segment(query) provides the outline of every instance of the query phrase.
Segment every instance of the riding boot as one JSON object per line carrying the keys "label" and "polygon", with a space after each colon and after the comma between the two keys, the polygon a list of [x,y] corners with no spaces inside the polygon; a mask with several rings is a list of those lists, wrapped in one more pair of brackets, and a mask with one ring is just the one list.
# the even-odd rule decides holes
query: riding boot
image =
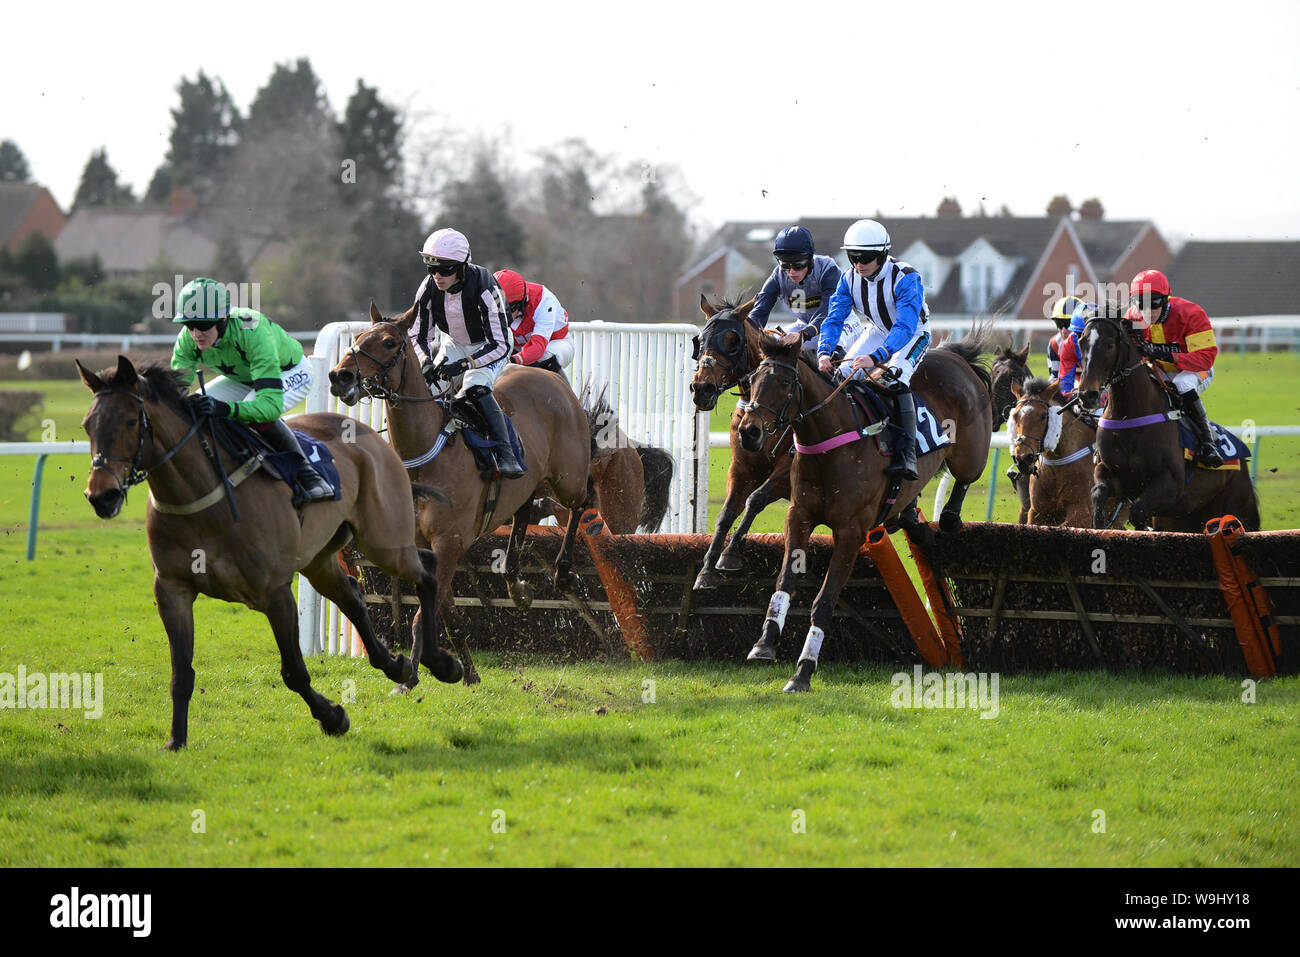
{"label": "riding boot", "polygon": [[281,419],[277,419],[259,434],[274,451],[292,453],[299,456],[301,462],[294,477],[301,490],[304,504],[321,501],[333,501],[334,492],[330,485],[309,462],[297,438],[287,424]]}
{"label": "riding boot", "polygon": [[466,394],[488,426],[490,437],[497,445],[495,453],[499,470],[504,478],[513,479],[522,477],[527,473],[527,469],[516,457],[510,441],[504,413],[501,409],[491,389],[485,386],[473,386]]}
{"label": "riding boot", "polygon": [[916,416],[913,396],[909,389],[896,394],[899,416],[899,426],[903,434],[898,437],[898,446],[886,471],[892,474],[900,474],[905,480],[912,481],[917,480],[915,443],[916,423]]}
{"label": "riding boot", "polygon": [[1199,441],[1198,458],[1206,466],[1214,469],[1223,465],[1223,460],[1215,444],[1206,413],[1198,393],[1193,389],[1179,396],[1183,410],[1191,423]]}

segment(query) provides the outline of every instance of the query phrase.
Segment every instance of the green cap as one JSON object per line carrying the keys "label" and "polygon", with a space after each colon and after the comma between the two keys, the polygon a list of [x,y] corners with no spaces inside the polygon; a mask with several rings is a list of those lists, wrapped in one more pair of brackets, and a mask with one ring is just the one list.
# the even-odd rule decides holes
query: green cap
{"label": "green cap", "polygon": [[174,323],[219,320],[227,318],[229,307],[227,292],[224,286],[211,278],[200,277],[192,280],[183,287],[179,295]]}

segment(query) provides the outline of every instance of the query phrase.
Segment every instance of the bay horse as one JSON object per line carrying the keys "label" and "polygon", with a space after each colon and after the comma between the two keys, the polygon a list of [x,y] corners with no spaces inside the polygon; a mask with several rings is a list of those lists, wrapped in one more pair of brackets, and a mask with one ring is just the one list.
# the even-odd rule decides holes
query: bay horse
{"label": "bay horse", "polygon": [[1200,533],[1209,519],[1234,514],[1248,531],[1260,529],[1259,501],[1243,456],[1236,468],[1208,470],[1186,463],[1177,425],[1178,418],[1154,372],[1147,367],[1131,336],[1136,334],[1128,321],[1117,318],[1119,311],[1113,306],[1088,321],[1080,338],[1082,368],[1078,391],[1085,410],[1097,410],[1102,390],[1109,387],[1109,401],[1099,421],[1098,444],[1099,463],[1095,466],[1092,492],[1094,528],[1111,527],[1115,517],[1107,514],[1104,506],[1111,496],[1130,502],[1130,522],[1137,529],[1150,528],[1154,516],[1165,520],[1159,526],[1166,530]]}
{"label": "bay horse", "polygon": [[[550,496],[571,511],[555,568],[555,587],[566,593],[573,589],[572,554],[579,519],[594,495],[589,468],[597,430],[564,377],[540,368],[511,364],[499,377],[493,389],[499,404],[511,418],[523,444],[528,473],[519,481],[483,479],[472,452],[463,441],[448,441],[444,434],[453,420],[449,402],[431,394],[408,336],[416,314],[414,305],[403,315],[387,321],[371,302],[371,328],[361,334],[329,374],[331,394],[354,406],[364,394],[388,401],[389,440],[407,468],[411,481],[436,486],[445,492],[449,502],[421,500],[415,530],[437,557],[438,582],[444,610],[454,616],[451,582],[460,557],[482,535],[496,529],[508,515],[513,523],[505,560],[509,592],[516,605],[527,608],[534,592],[520,574],[520,552],[537,490],[545,483]],[[467,645],[455,629],[451,638],[464,664],[466,684],[480,681]],[[415,619],[420,623],[426,610],[422,606]]]}
{"label": "bay horse", "polygon": [[[739,440],[738,425],[745,412],[750,395],[749,378],[761,360],[760,343],[765,333],[747,319],[757,300],[752,299],[740,306],[726,300],[715,306],[701,294],[701,309],[708,320],[699,339],[699,363],[690,387],[697,411],[713,411],[721,394],[736,386],[741,394],[729,427],[731,458],[727,478],[726,494],[708,550],[693,586],[696,590],[716,587],[722,578],[717,571],[736,571],[742,568],[742,550],[744,539],[756,517],[774,500],[789,498],[793,443],[793,430],[788,428],[777,434],[765,435],[759,448],[750,452]],[[740,524],[724,552],[723,547],[728,533],[744,505]]]}
{"label": "bay horse", "polygon": [[1033,378],[1023,385],[1014,381],[1010,387],[1017,401],[1009,417],[1009,426],[1012,430],[1011,454],[1023,479],[1028,482],[1030,502],[1027,524],[1091,528],[1093,512],[1091,494],[1097,428],[1095,418],[1079,410],[1077,399],[1066,400],[1061,394],[1059,381]]}
{"label": "bay horse", "polygon": [[749,660],[776,660],[776,647],[797,578],[794,556],[805,552],[812,528],[821,523],[830,526],[834,544],[829,568],[812,608],[812,623],[794,674],[783,690],[787,692],[808,691],[830,615],[871,528],[895,519],[909,528],[920,528],[914,505],[923,486],[946,464],[956,483],[939,519],[940,529],[948,534],[961,529],[960,509],[967,491],[986,468],[992,429],[991,383],[988,369],[979,361],[992,331],[986,322],[958,342],[948,340],[927,353],[915,371],[910,388],[926,402],[936,422],[943,422],[953,441],[916,457],[918,479],[892,489],[898,479],[885,473],[888,460],[872,439],[859,440],[864,424],[851,398],[799,356],[799,344],[785,347],[768,335],[761,342],[762,360],[750,380],[752,399],[738,427],[743,445],[752,451],[761,445],[762,437],[792,425],[797,439],[791,475],[792,500],[786,516],[785,553],[761,636],[749,654]]}
{"label": "bay horse", "polygon": [[[220,456],[231,485],[230,499],[244,520],[232,522],[201,426],[186,398],[187,385],[164,366],[135,367],[121,356],[116,369],[95,374],[76,362],[82,381],[94,393],[83,426],[89,437],[93,459],[85,496],[101,519],[118,515],[131,487],[147,480],[150,492],[146,516],[147,539],[154,570],[154,596],[170,643],[172,718],[166,749],[177,750],[187,743],[189,702],[193,693],[194,601],[199,593],[259,610],[269,619],[281,657],[281,675],[286,685],[303,697],[325,734],[342,735],[350,728],[346,711],[312,689],[299,644],[297,604],[290,584],[298,570],[351,620],[363,642],[371,665],[408,689],[418,682],[417,667],[403,655],[394,656],[374,634],[361,590],[336,561],[339,550],[351,538],[377,566],[416,585],[422,610],[437,608],[437,560],[430,551],[414,547],[413,490],[394,450],[373,429],[334,414],[294,416],[293,425],[328,445],[341,478],[341,498],[294,509],[289,485],[258,471],[259,457],[237,462],[219,445],[210,453]],[[412,660],[422,662],[443,682],[460,681],[463,666],[438,646],[428,625],[414,630]]]}
{"label": "bay horse", "polygon": [[[992,387],[991,398],[993,405],[993,424],[995,429],[1000,428],[1003,423],[1008,423],[1008,435],[1012,431],[1007,419],[1017,400],[1013,392],[1014,385],[1019,384],[1023,389],[1033,376],[1027,362],[1031,344],[1027,343],[1019,352],[1008,346],[995,346],[991,373]],[[1030,521],[1029,514],[1031,508],[1029,480],[1023,472],[1015,485],[1020,505],[1018,524],[1025,524]]]}

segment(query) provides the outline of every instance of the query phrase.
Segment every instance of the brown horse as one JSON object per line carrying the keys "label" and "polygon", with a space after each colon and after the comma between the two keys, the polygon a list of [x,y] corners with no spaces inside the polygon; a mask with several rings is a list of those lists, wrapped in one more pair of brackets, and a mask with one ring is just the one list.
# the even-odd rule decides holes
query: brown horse
{"label": "brown horse", "polygon": [[[743,541],[754,519],[773,501],[789,497],[793,442],[792,428],[765,437],[759,449],[751,452],[742,445],[737,430],[750,396],[749,377],[761,361],[760,346],[764,333],[747,319],[756,301],[752,299],[739,307],[725,300],[717,307],[701,295],[701,308],[708,320],[700,338],[699,365],[690,386],[695,406],[700,411],[712,411],[721,394],[736,386],[741,394],[730,422],[731,463],[728,470],[726,496],[716,523],[715,531],[693,587],[699,589],[715,588],[721,579],[716,570],[735,571],[741,569]],[[741,523],[724,552],[723,543],[744,503]]]}
{"label": "brown horse", "polygon": [[1023,479],[1028,481],[1030,498],[1028,524],[1092,528],[1091,488],[1097,427],[1095,418],[1079,411],[1077,400],[1063,400],[1058,382],[1033,377],[1023,386],[1016,381],[1010,386],[1017,400],[1008,421],[1014,430],[1011,452]]}
{"label": "brown horse", "polygon": [[[281,656],[281,674],[286,685],[302,696],[325,733],[341,736],[350,725],[345,711],[312,689],[299,644],[297,607],[291,587],[294,572],[301,571],[318,591],[336,603],[357,628],[372,665],[409,689],[418,682],[417,670],[402,654],[394,658],[374,634],[358,582],[344,573],[335,557],[351,537],[372,562],[394,575],[416,584],[422,609],[435,610],[438,586],[434,554],[413,546],[412,488],[397,456],[381,437],[362,424],[329,413],[297,416],[293,425],[327,443],[342,481],[341,500],[317,503],[295,512],[289,486],[258,471],[259,457],[236,461],[219,446],[215,448],[233,488],[229,493],[243,520],[233,523],[222,494],[223,482],[206,454],[209,448],[185,396],[186,385],[166,367],[135,367],[122,356],[116,369],[95,375],[77,363],[82,380],[94,394],[83,425],[91,441],[92,467],[85,495],[101,519],[117,516],[131,487],[147,479],[151,491],[146,516],[147,538],[155,572],[154,594],[172,651],[172,718],[167,750],[180,749],[187,741],[188,706],[193,691],[194,601],[199,593],[248,606],[268,616]],[[456,682],[463,675],[460,663],[438,647],[431,627],[414,630],[413,660],[423,661],[441,681]]]}
{"label": "brown horse", "polygon": [[928,403],[932,416],[954,437],[952,442],[917,457],[918,480],[894,485],[899,480],[885,473],[888,461],[871,438],[862,439],[864,424],[852,400],[827,377],[799,358],[799,345],[784,347],[768,336],[761,343],[763,359],[751,379],[752,400],[740,423],[741,440],[751,451],[761,445],[763,432],[772,433],[793,425],[798,447],[831,446],[820,452],[796,452],[792,470],[793,497],[786,519],[786,549],[762,635],[749,654],[749,660],[775,660],[777,643],[795,583],[794,557],[803,555],[814,525],[829,525],[834,543],[830,566],[812,608],[812,624],[787,692],[808,691],[822,640],[840,592],[871,529],[893,518],[916,528],[915,500],[927,481],[946,464],[957,483],[940,517],[940,529],[953,533],[961,527],[960,508],[970,484],[978,480],[986,465],[991,434],[991,384],[987,368],[978,361],[991,331],[986,324],[958,342],[946,341],[924,357],[912,377],[911,389]]}
{"label": "brown horse", "polygon": [[1099,462],[1094,470],[1093,501],[1093,526],[1099,528],[1111,527],[1116,517],[1105,510],[1110,497],[1130,501],[1130,521],[1136,529],[1150,528],[1153,518],[1160,517],[1162,529],[1198,533],[1208,520],[1227,514],[1235,515],[1249,531],[1260,529],[1258,501],[1244,456],[1235,469],[1205,469],[1186,464],[1177,426],[1178,411],[1173,410],[1164,389],[1144,362],[1131,336],[1135,334],[1128,323],[1117,318],[1118,312],[1114,307],[1088,321],[1080,337],[1082,368],[1078,391],[1085,409],[1097,410],[1102,389],[1110,387],[1108,404],[1099,422],[1098,443]]}
{"label": "brown horse", "polygon": [[[1006,421],[1017,400],[1012,388],[1018,383],[1022,388],[1034,377],[1027,363],[1031,344],[1027,344],[1017,353],[1013,348],[999,345],[995,349],[991,370],[993,414],[994,429],[1000,428]],[[1029,521],[1030,501],[1029,479],[1022,473],[1015,484],[1020,504],[1018,524],[1025,524]],[[1009,434],[1012,426],[1008,425]]]}
{"label": "brown horse", "polygon": [[[649,533],[657,532],[668,511],[674,464],[672,457],[666,450],[630,439],[617,424],[615,412],[610,408],[604,394],[595,395],[589,385],[583,389],[580,401],[593,423],[599,427],[591,467],[596,499],[596,508],[607,529],[613,534],[633,534],[640,528]],[[549,496],[538,501],[538,507],[528,518],[534,523],[552,515],[560,525],[567,526],[570,512]]]}
{"label": "brown horse", "polygon": [[[408,336],[416,309],[388,321],[370,304],[371,328],[360,335],[329,375],[332,394],[351,406],[364,394],[389,401],[388,423],[391,443],[408,468],[412,481],[436,486],[446,493],[451,503],[421,501],[416,527],[421,541],[428,543],[437,558],[440,593],[449,612],[453,608],[451,581],[460,558],[478,537],[498,527],[508,515],[514,518],[504,566],[510,594],[520,608],[531,604],[532,588],[521,579],[519,554],[536,491],[544,482],[550,496],[572,511],[556,564],[555,584],[563,592],[573,589],[571,569],[574,539],[582,512],[594,495],[589,474],[596,429],[565,379],[545,369],[514,365],[503,371],[493,388],[500,406],[511,417],[523,443],[528,472],[523,479],[509,482],[482,478],[470,449],[461,441],[438,441],[453,421],[449,403],[437,401],[426,384]],[[456,629],[451,636],[464,664],[467,685],[479,680],[467,647]]]}

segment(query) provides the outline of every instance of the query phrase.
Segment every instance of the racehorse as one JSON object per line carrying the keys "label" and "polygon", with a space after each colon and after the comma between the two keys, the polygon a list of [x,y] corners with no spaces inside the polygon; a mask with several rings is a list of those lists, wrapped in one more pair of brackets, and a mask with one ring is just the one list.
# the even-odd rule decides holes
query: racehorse
{"label": "racehorse", "polygon": [[[422,500],[417,519],[418,533],[437,557],[439,587],[446,610],[453,611],[451,581],[459,560],[477,538],[503,524],[498,518],[514,517],[504,564],[510,595],[520,608],[531,604],[533,589],[520,577],[520,549],[537,489],[545,482],[551,496],[571,512],[555,568],[555,585],[560,591],[571,592],[574,581],[571,571],[573,544],[582,512],[594,495],[589,472],[598,425],[590,420],[565,378],[542,368],[510,365],[497,380],[494,391],[501,408],[509,414],[523,443],[528,473],[522,480],[483,479],[466,442],[446,441],[453,417],[450,402],[431,395],[408,337],[416,309],[386,321],[371,302],[371,328],[362,333],[330,373],[331,393],[352,406],[365,394],[389,402],[388,426],[392,445],[406,465],[412,481],[434,485],[445,492],[451,503]],[[466,643],[455,629],[451,637],[464,664],[467,685],[479,680]]]}
{"label": "racehorse", "polygon": [[785,347],[766,335],[761,342],[762,360],[750,380],[752,399],[738,426],[743,445],[752,451],[761,446],[762,436],[793,426],[797,440],[791,476],[793,496],[786,518],[786,549],[762,635],[749,654],[749,660],[775,660],[778,640],[797,575],[794,558],[803,556],[814,525],[829,525],[834,542],[830,566],[812,608],[812,623],[793,677],[783,689],[788,692],[808,691],[831,612],[870,529],[895,518],[909,528],[918,528],[915,502],[924,485],[945,463],[957,482],[938,523],[945,533],[961,528],[960,508],[970,484],[978,480],[987,463],[992,417],[990,375],[979,359],[992,332],[986,323],[958,342],[947,341],[927,353],[915,372],[910,386],[953,440],[917,457],[918,481],[905,482],[884,472],[887,461],[874,440],[862,436],[864,424],[852,399],[800,356],[799,344]]}
{"label": "racehorse", "polygon": [[[599,430],[591,467],[596,496],[596,507],[602,521],[611,534],[631,534],[642,528],[649,533],[657,531],[665,518],[670,502],[671,483],[674,467],[672,456],[664,449],[630,439],[616,423],[616,418],[603,393],[594,395],[589,384],[583,391],[579,401]],[[554,516],[560,525],[567,525],[570,511],[548,496],[528,518],[533,524],[548,516]],[[607,441],[610,425],[616,426]]]}
{"label": "racehorse", "polygon": [[[1005,423],[1016,401],[1012,388],[1017,383],[1023,388],[1033,376],[1027,362],[1031,344],[1027,343],[1019,353],[1008,347],[999,345],[995,348],[991,374],[992,384],[993,422],[995,430]],[[1031,503],[1028,478],[1022,473],[1015,486],[1020,504],[1018,524],[1028,523]],[[1008,424],[1009,434],[1012,427]]]}
{"label": "racehorse", "polygon": [[1028,482],[1030,501],[1028,524],[1092,528],[1091,488],[1096,437],[1096,418],[1078,410],[1076,400],[1065,401],[1061,395],[1059,382],[1032,377],[1023,387],[1015,381],[1010,386],[1017,400],[1008,420],[1013,434],[1011,453],[1023,480]]}
{"label": "racehorse", "polygon": [[1097,410],[1102,389],[1110,387],[1108,404],[1098,424],[1098,456],[1092,491],[1094,528],[1111,527],[1116,517],[1105,512],[1106,500],[1113,496],[1130,502],[1130,522],[1138,529],[1150,527],[1153,517],[1162,517],[1161,529],[1198,533],[1209,519],[1234,514],[1248,531],[1260,529],[1258,499],[1243,456],[1236,468],[1210,470],[1186,464],[1176,421],[1178,417],[1155,373],[1145,366],[1134,340],[1132,327],[1113,306],[1088,321],[1080,338],[1082,369],[1078,389],[1084,409]]}
{"label": "racehorse", "polygon": [[[731,463],[728,470],[726,496],[716,523],[715,531],[693,587],[699,589],[715,588],[721,579],[717,570],[734,571],[741,569],[743,541],[754,519],[773,501],[789,497],[794,432],[788,428],[777,434],[765,436],[760,448],[751,452],[741,444],[737,427],[745,411],[750,394],[749,377],[760,361],[760,342],[765,334],[747,319],[756,301],[752,299],[740,307],[724,299],[717,307],[701,295],[701,308],[708,320],[699,340],[699,364],[690,387],[696,409],[707,412],[715,408],[720,394],[737,386],[741,395],[730,422]],[[741,523],[724,552],[723,543],[744,503]]]}
{"label": "racehorse", "polygon": [[[145,366],[138,370],[123,356],[115,370],[94,374],[77,362],[82,380],[94,394],[83,425],[91,441],[92,465],[85,496],[101,519],[117,516],[131,487],[148,480],[147,539],[155,572],[153,593],[170,643],[172,716],[167,750],[181,749],[187,742],[189,702],[193,692],[194,602],[198,593],[247,605],[268,617],[281,655],[281,675],[286,685],[303,697],[324,732],[339,736],[350,728],[346,711],[312,689],[299,644],[297,605],[291,587],[293,574],[300,570],[320,593],[335,602],[356,627],[372,665],[409,690],[418,682],[417,668],[401,654],[394,658],[373,632],[361,590],[336,561],[338,550],[352,538],[377,566],[416,585],[421,607],[433,612],[438,598],[437,562],[431,551],[415,548],[411,486],[396,454],[379,435],[362,424],[331,414],[296,416],[293,425],[328,445],[341,480],[341,498],[294,510],[289,485],[258,473],[261,458],[255,453],[238,462],[221,447],[210,449],[186,396],[184,381],[165,367]],[[427,626],[414,629],[412,660],[422,662],[444,683],[461,679],[462,664],[437,647],[434,631]],[[232,522],[221,492],[226,489],[243,520]],[[209,456],[214,454],[224,463],[220,478]],[[421,489],[419,494],[437,496],[437,489]]]}

